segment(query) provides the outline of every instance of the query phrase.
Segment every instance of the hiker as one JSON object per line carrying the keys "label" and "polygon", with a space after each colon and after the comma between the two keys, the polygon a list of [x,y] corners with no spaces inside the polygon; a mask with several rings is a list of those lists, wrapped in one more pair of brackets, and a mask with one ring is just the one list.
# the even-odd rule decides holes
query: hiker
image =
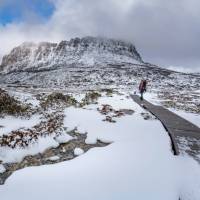
{"label": "hiker", "polygon": [[141,95],[140,98],[142,101],[143,99],[143,93],[146,92],[146,88],[147,82],[146,80],[141,80],[139,87],[139,91]]}

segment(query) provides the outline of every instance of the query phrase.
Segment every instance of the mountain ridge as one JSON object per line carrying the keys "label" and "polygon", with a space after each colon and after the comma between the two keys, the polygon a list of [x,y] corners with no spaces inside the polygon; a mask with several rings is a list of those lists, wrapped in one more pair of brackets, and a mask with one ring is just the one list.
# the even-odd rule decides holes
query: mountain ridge
{"label": "mountain ridge", "polygon": [[127,62],[136,63],[144,63],[140,55],[137,51],[135,46],[131,43],[120,40],[111,39],[98,37],[94,37],[88,36],[89,37],[78,38],[74,38],[69,41],[62,41],[59,43],[42,42],[37,44],[36,43],[26,42],[19,46],[14,48],[10,53],[2,58],[1,69],[4,73],[8,73],[14,71],[20,71],[28,69],[35,69],[46,68],[54,66],[71,65],[69,64],[78,63],[90,66],[101,63],[115,62],[118,63],[123,61]]}

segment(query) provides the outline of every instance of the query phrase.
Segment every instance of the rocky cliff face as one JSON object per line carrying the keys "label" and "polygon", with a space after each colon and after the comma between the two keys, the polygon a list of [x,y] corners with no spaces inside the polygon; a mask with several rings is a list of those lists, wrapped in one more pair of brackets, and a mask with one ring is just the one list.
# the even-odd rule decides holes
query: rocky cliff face
{"label": "rocky cliff face", "polygon": [[135,63],[135,64],[143,62],[141,57],[133,44],[117,40],[101,38],[89,37],[85,37],[81,39],[79,38],[72,39],[69,41],[63,41],[59,43],[51,43],[45,42],[37,44],[31,43],[25,43],[13,49],[8,55],[4,56],[2,60],[1,69],[3,73],[9,73],[19,71],[29,71],[46,70],[50,69],[64,66],[65,67],[72,64],[81,64],[84,66],[94,66],[97,64],[105,65],[103,64],[117,64],[126,62],[129,63]]}

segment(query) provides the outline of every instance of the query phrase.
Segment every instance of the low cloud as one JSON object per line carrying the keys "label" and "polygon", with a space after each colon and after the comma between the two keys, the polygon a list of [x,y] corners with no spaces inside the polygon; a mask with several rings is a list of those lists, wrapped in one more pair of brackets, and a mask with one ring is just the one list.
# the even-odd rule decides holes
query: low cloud
{"label": "low cloud", "polygon": [[81,37],[86,35],[103,36],[128,40],[134,43],[145,61],[151,62],[163,66],[181,66],[200,71],[200,60],[199,56],[200,48],[199,40],[200,28],[200,16],[198,8],[200,7],[200,1],[196,0],[170,0],[166,1],[156,0],[151,0],[147,1],[143,0],[103,0],[99,1],[89,0],[50,0],[55,6],[54,14],[46,21],[42,21],[39,19],[31,21],[30,18],[19,23],[8,24],[5,26],[0,26],[0,54],[2,55],[9,52],[15,46],[25,41],[57,41],[69,39],[77,36]]}
{"label": "low cloud", "polygon": [[196,68],[192,68],[179,66],[168,66],[167,69],[179,72],[188,73],[196,73],[200,71]]}

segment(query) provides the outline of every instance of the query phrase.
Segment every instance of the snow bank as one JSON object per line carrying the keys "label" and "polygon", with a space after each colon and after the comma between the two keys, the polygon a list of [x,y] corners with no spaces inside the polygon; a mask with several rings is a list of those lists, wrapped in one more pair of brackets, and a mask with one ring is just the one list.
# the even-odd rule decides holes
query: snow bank
{"label": "snow bank", "polygon": [[67,134],[62,134],[58,136],[54,139],[57,141],[57,142],[61,144],[61,143],[65,143],[73,139],[74,138]]}
{"label": "snow bank", "polygon": [[30,128],[36,125],[41,121],[40,118],[42,116],[38,115],[33,115],[30,119],[26,119],[18,118],[10,116],[6,116],[5,118],[0,119],[0,126],[3,126],[0,129],[0,136],[8,134],[12,131],[17,130],[21,128]]}
{"label": "snow bank", "polygon": [[74,138],[64,133],[60,135],[55,137],[55,135],[53,135],[46,137],[39,137],[37,141],[37,143],[31,144],[29,144],[29,146],[25,148],[15,147],[17,148],[13,149],[9,147],[0,147],[0,160],[2,160],[4,164],[5,163],[20,162],[24,159],[23,158],[29,155],[35,155],[39,153],[43,153],[46,150],[50,148],[54,148],[58,147],[61,143],[65,143],[73,139]]}
{"label": "snow bank", "polygon": [[27,146],[29,147],[23,148],[19,148],[19,147],[14,149],[7,147],[0,147],[0,160],[1,160],[5,163],[19,162],[23,160],[24,157],[29,155],[33,155],[44,152],[47,149],[51,147],[52,147],[56,148],[59,144],[59,143],[55,141],[52,137],[44,137],[46,138],[40,137],[37,143]]}

